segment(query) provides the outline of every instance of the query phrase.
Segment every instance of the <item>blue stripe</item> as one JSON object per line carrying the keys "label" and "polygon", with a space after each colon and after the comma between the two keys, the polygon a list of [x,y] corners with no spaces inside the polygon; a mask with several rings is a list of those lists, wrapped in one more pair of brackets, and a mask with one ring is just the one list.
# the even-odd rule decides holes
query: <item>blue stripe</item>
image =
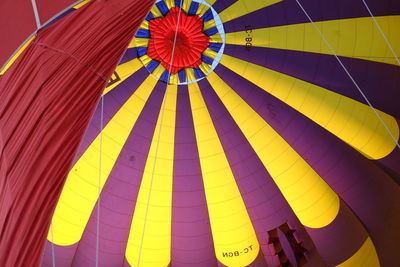
{"label": "blue stripe", "polygon": [[219,52],[220,48],[221,50],[222,44],[223,43],[210,43],[209,46],[210,49],[216,52]]}
{"label": "blue stripe", "polygon": [[140,57],[141,57],[147,54],[147,47],[137,47],[138,55]]}
{"label": "blue stripe", "polygon": [[178,76],[181,83],[187,82],[186,81],[186,73],[184,69],[183,68],[180,72],[179,70]]}
{"label": "blue stripe", "polygon": [[199,3],[195,2],[192,2],[190,7],[188,13],[189,16],[196,15],[197,9],[198,11]]}
{"label": "blue stripe", "polygon": [[180,7],[180,4],[181,0],[175,0],[175,5],[176,7]]}
{"label": "blue stripe", "polygon": [[214,28],[211,28],[205,31],[204,33],[209,36],[216,35],[214,34],[218,33],[218,29],[216,27],[212,27]]}
{"label": "blue stripe", "polygon": [[207,56],[203,55],[202,57],[202,61],[207,64],[212,65],[212,64],[214,60],[211,58]]}
{"label": "blue stripe", "polygon": [[150,38],[150,31],[145,29],[139,29],[137,33],[136,32],[136,37],[141,38]]}
{"label": "blue stripe", "polygon": [[166,83],[170,82],[168,81],[169,75],[169,73],[166,69],[161,76],[160,79],[160,80],[166,82]]}
{"label": "blue stripe", "polygon": [[200,68],[196,68],[195,67],[194,72],[196,79],[200,79],[204,77],[205,77],[205,75],[201,69]]}
{"label": "blue stripe", "polygon": [[215,18],[214,17],[213,13],[211,9],[208,9],[202,17],[203,21],[206,22],[211,20]]}
{"label": "blue stripe", "polygon": [[154,70],[158,67],[160,63],[158,61],[154,60],[152,60],[146,67],[151,73],[155,71]]}
{"label": "blue stripe", "polygon": [[146,18],[147,21],[149,21],[155,18],[153,14],[150,12],[149,12]]}
{"label": "blue stripe", "polygon": [[168,15],[169,10],[167,6],[164,1],[159,1],[161,2],[156,3],[157,6],[160,11],[163,15],[164,17],[167,13]]}

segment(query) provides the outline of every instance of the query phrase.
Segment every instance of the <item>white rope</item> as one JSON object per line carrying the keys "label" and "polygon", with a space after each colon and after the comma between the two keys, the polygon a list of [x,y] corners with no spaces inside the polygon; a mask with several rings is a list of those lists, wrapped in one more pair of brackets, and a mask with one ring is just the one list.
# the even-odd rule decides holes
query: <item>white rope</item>
{"label": "white rope", "polygon": [[156,163],[158,152],[161,134],[161,132],[164,116],[165,105],[167,93],[168,84],[170,79],[174,56],[177,38],[180,20],[182,8],[182,4],[183,0],[180,0],[180,2],[178,16],[174,38],[172,49],[172,53],[170,61],[170,65],[168,74],[168,78],[166,84],[166,89],[161,108],[160,120],[160,124],[156,146],[155,154],[154,159],[154,163],[152,169],[152,174],[150,182],[149,190],[145,215],[144,220],[144,225],[140,244],[138,262],[137,267],[139,267],[142,251],[144,236],[146,229],[148,212],[149,208],[149,204],[151,197],[152,188],[154,177]]}
{"label": "white rope", "polygon": [[98,193],[99,195],[97,203],[97,214],[96,235],[96,265],[94,266],[98,267],[99,265],[99,242],[100,236],[99,238],[100,228],[100,212],[101,206],[100,208],[101,200],[101,187],[102,157],[102,146],[103,128],[104,128],[103,124],[104,112],[104,94],[101,98],[101,112],[100,121],[99,148],[100,152],[99,159],[99,167],[98,188]]}
{"label": "white rope", "polygon": [[365,1],[366,0],[362,0],[363,3],[370,15],[385,41],[387,45],[391,51],[398,64],[400,65],[400,61],[395,51],[389,41],[387,37],[380,26],[380,25],[373,14],[369,7]]}
{"label": "white rope", "polygon": [[335,51],[331,45],[324,36],[318,27],[304,8],[301,4],[299,0],[295,0],[313,26],[330,50],[332,54],[336,59],[353,83],[366,102],[370,107],[378,119],[384,127],[388,133],[395,143],[398,148],[400,148],[400,146],[397,140],[392,133],[381,117],[360,87],[357,83],[344,64],[341,60],[337,55]]}
{"label": "white rope", "polygon": [[52,238],[51,242],[52,258],[52,266],[55,267],[56,267],[55,254],[54,238],[53,225],[51,221],[50,229],[51,235],[51,240]]}

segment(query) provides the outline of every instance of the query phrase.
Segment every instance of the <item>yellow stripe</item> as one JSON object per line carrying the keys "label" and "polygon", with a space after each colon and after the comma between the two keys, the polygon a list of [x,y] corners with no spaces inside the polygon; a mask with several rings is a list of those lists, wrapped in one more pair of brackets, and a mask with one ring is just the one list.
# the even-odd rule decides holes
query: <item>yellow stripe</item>
{"label": "yellow stripe", "polygon": [[188,12],[192,2],[192,0],[184,0],[182,4],[182,8],[187,14]]}
{"label": "yellow stripe", "polygon": [[111,91],[112,90],[117,86],[123,82],[129,77],[135,73],[140,69],[144,66],[143,65],[140,61],[140,60],[136,58],[134,59],[118,66],[115,71],[119,76],[121,80],[105,88],[103,94],[104,95]]}
{"label": "yellow stripe", "polygon": [[212,28],[216,26],[215,20],[211,19],[213,20],[209,20],[209,21],[203,23],[203,30],[205,31]]}
{"label": "yellow stripe", "polygon": [[380,267],[380,265],[378,257],[373,243],[370,237],[367,238],[367,239],[359,250],[350,258],[341,264],[337,265],[337,267]]}
{"label": "yellow stripe", "polygon": [[166,4],[168,8],[169,11],[172,7],[175,7],[175,1],[173,0],[164,0],[164,1]]}
{"label": "yellow stripe", "polygon": [[[115,115],[102,131],[102,149],[100,152],[100,134],[96,138],[72,168],[67,179],[56,208],[52,221],[53,237],[49,232],[48,239],[58,245],[65,246],[72,245],[79,241],[102,189],[109,176],[112,169],[131,131],[144,107],[157,81],[154,77],[149,76]],[[100,188],[99,187],[99,163],[100,153],[102,153],[101,175]]]}
{"label": "yellow stripe", "polygon": [[178,73],[170,75],[170,83],[174,84],[178,84],[179,82],[179,80]]}
{"label": "yellow stripe", "polygon": [[209,48],[207,48],[203,53],[204,55],[213,59],[215,59],[218,54],[218,53],[213,50],[212,50]]}
{"label": "yellow stripe", "polygon": [[148,30],[149,28],[149,21],[145,20],[144,20],[141,25],[140,28],[140,29],[144,29]]}
{"label": "yellow stripe", "polygon": [[136,47],[136,38],[134,37],[131,41],[129,45],[128,44],[128,48],[132,48]]}
{"label": "yellow stripe", "polygon": [[244,134],[270,174],[293,210],[303,225],[312,228],[321,228],[331,223],[336,217],[340,207],[339,198],[335,193],[324,181],[291,147],[274,129],[270,126],[213,71],[207,78],[225,106],[232,116],[238,126]]}
{"label": "yellow stripe", "polygon": [[207,75],[210,71],[211,69],[211,65],[207,64],[203,62],[199,67],[202,72]]}
{"label": "yellow stripe", "polygon": [[144,56],[140,57],[141,62],[146,66],[152,61],[152,57],[151,59],[148,55],[142,55]]}
{"label": "yellow stripe", "polygon": [[137,200],[126,250],[126,258],[131,265],[143,267],[166,266],[170,263],[171,243],[171,226],[173,163],[176,108],[177,88],[176,84],[168,86],[164,103],[164,115],[160,112],[146,164]]}
{"label": "yellow stripe", "polygon": [[146,38],[135,38],[135,42],[133,46],[134,47],[148,47],[150,39]]}
{"label": "yellow stripe", "polygon": [[[221,63],[233,71],[289,105],[344,141],[368,157],[374,159],[380,159],[391,153],[396,146],[395,143],[385,128],[369,106],[320,87],[281,73],[229,56],[225,55],[221,58]],[[395,119],[391,116],[383,112],[376,110],[397,140],[399,137],[399,128]]]}
{"label": "yellow stripe", "polygon": [[23,45],[12,57],[0,72],[0,75],[3,75],[10,67],[16,60],[24,50],[25,50],[35,37],[35,35],[31,37],[23,44]]}
{"label": "yellow stripe", "polygon": [[196,80],[195,73],[194,75],[194,70],[191,68],[187,68],[185,69],[186,75],[186,77],[187,81],[191,81]]}
{"label": "yellow stripe", "polygon": [[200,17],[202,17],[209,8],[210,7],[203,4],[199,4],[199,6],[196,12],[196,16],[197,15]]}
{"label": "yellow stripe", "polygon": [[82,2],[78,4],[73,7],[74,9],[78,9],[83,6],[90,2],[90,0],[86,0],[82,1]]}
{"label": "yellow stripe", "polygon": [[[189,84],[189,92],[197,142],[207,204],[210,220],[216,255],[217,259],[226,266],[235,267],[239,267],[246,266],[253,262],[259,252],[259,245],[255,233],[240,192],[238,188],[233,174],[206,106],[197,83]],[[236,251],[240,252],[236,255],[232,256],[224,256],[224,253],[232,253]]]}
{"label": "yellow stripe", "polygon": [[219,14],[221,19],[224,23],[232,20],[242,16],[253,12],[263,8],[274,4],[283,1],[281,0],[239,0],[233,4],[229,7],[224,10]]}
{"label": "yellow stripe", "polygon": [[211,36],[210,37],[210,42],[213,43],[222,43],[222,38],[220,34],[218,33],[216,34],[215,34]]}
{"label": "yellow stripe", "polygon": [[161,12],[156,5],[153,5],[152,10],[151,8],[151,12],[155,18],[162,17],[163,17],[162,13]]}
{"label": "yellow stripe", "polygon": [[208,4],[212,5],[217,1],[215,0],[206,0],[206,1]]}
{"label": "yellow stripe", "polygon": [[[334,20],[330,21],[316,22],[317,27],[320,29],[327,41],[331,44],[337,55],[347,57],[393,64],[397,64],[397,62],[373,21],[371,17],[365,18],[357,18]],[[253,46],[292,50],[326,54],[332,54],[331,52],[311,23],[298,24],[252,30],[251,37]],[[398,30],[400,27],[400,16],[387,16],[383,17],[376,17],[377,20],[395,51],[400,55],[400,38],[398,38]],[[226,34],[226,40],[227,44],[246,45],[245,39],[249,37],[249,33],[243,32],[230,33]]]}

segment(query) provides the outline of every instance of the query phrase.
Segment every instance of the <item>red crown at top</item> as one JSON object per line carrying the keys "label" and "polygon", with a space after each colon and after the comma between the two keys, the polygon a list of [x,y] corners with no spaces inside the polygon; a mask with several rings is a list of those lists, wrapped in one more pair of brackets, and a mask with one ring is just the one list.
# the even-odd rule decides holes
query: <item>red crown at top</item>
{"label": "red crown at top", "polygon": [[[180,14],[179,24],[177,25],[180,7],[174,7],[169,12],[165,18],[160,18],[154,19],[149,22],[150,38],[147,55],[156,60],[160,61],[163,66],[173,74],[175,74],[185,68],[197,68],[202,62],[201,55],[209,45],[210,37],[203,33],[203,21],[198,15],[189,16],[182,10]],[[173,45],[177,26],[178,26],[175,49],[174,50],[174,57],[172,58]],[[172,59],[172,67],[171,66],[171,57]]]}

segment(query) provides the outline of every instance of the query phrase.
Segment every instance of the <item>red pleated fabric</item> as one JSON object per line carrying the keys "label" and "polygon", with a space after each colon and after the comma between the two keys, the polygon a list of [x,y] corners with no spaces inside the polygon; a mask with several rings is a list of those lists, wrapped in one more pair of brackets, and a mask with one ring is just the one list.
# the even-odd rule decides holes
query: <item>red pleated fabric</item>
{"label": "red pleated fabric", "polygon": [[0,266],[38,266],[51,217],[78,146],[103,90],[115,67],[138,27],[154,3],[154,0],[95,0],[41,32],[0,80]]}

